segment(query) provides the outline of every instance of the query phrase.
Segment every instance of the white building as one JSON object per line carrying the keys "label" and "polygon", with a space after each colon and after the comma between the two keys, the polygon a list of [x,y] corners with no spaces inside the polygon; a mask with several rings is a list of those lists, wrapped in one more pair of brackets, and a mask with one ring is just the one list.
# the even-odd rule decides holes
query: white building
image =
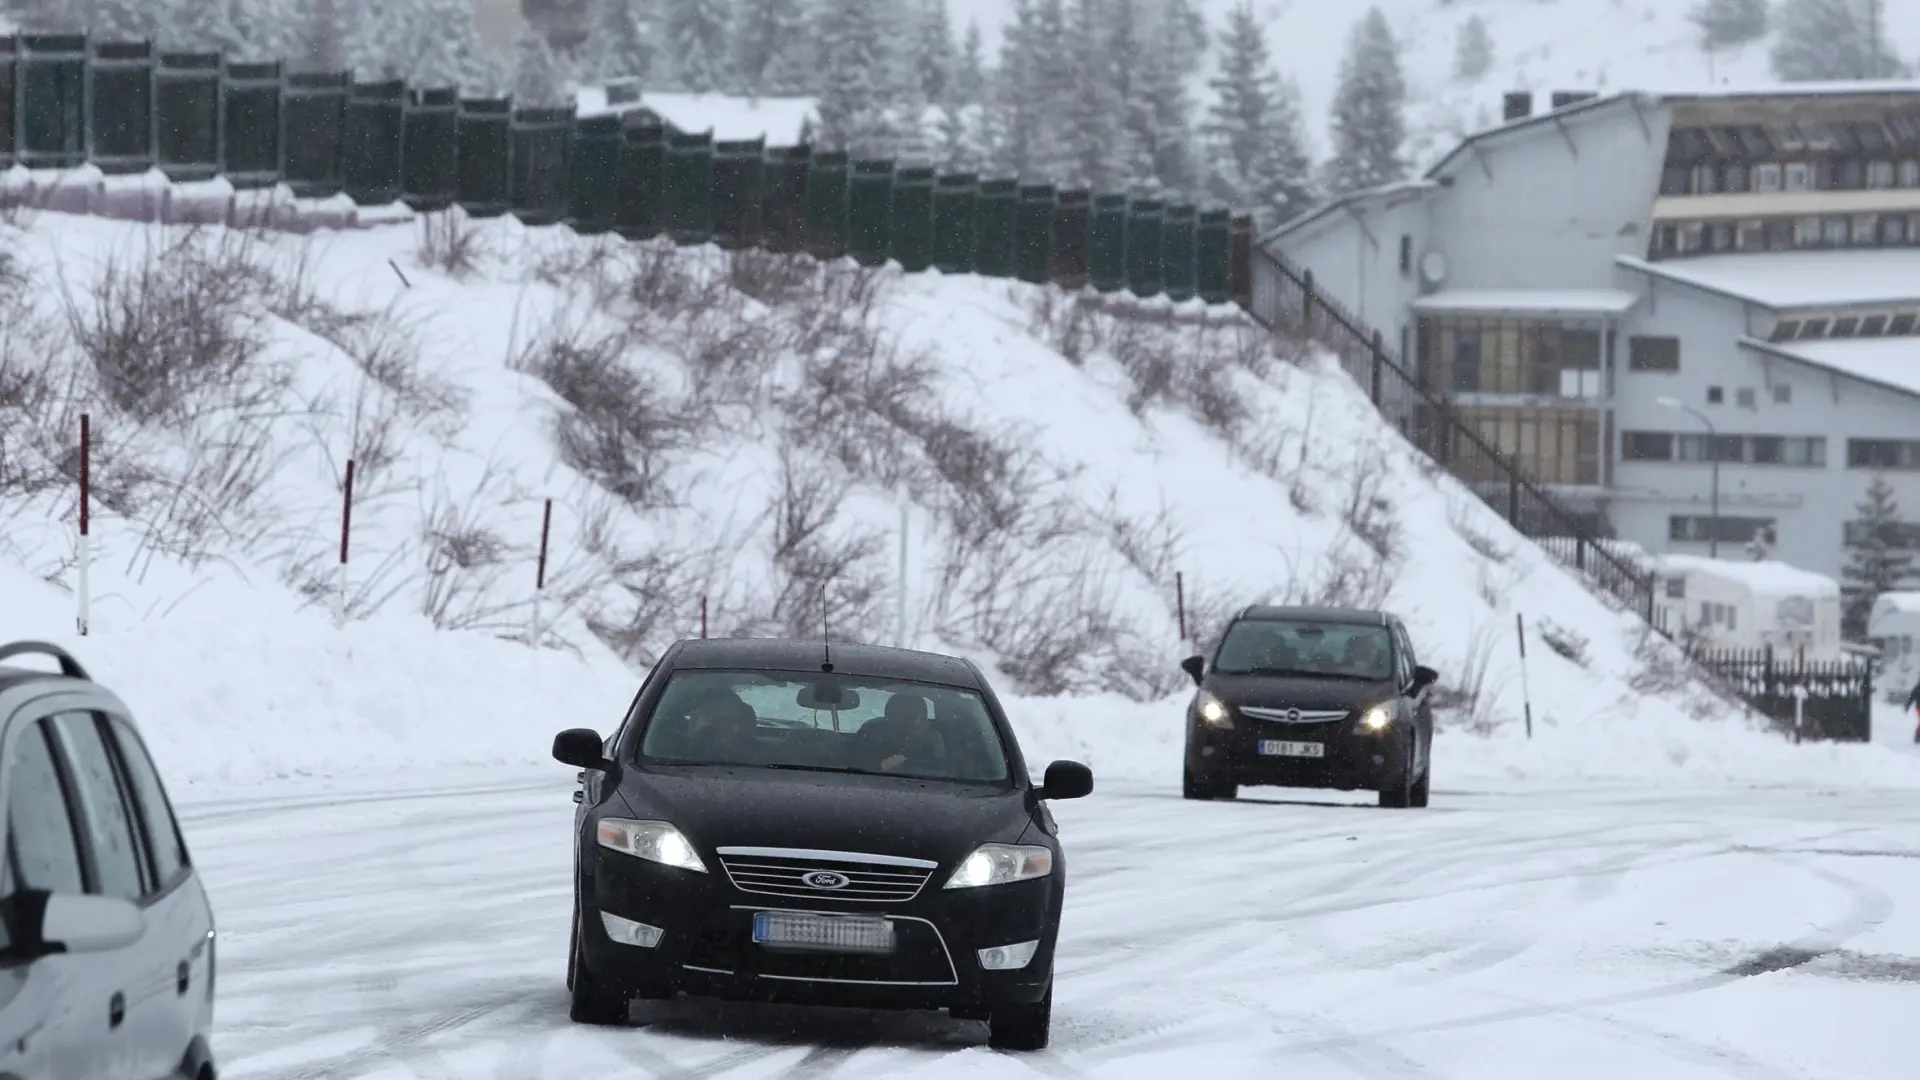
{"label": "white building", "polygon": [[1660,624],[1676,639],[1695,641],[1710,649],[1759,650],[1771,648],[1786,661],[1803,656],[1809,662],[1832,662],[1842,657],[1840,588],[1836,580],[1776,561],[1743,561],[1670,554],[1656,559],[1660,582],[1654,603]]}
{"label": "white building", "polygon": [[1419,179],[1335,201],[1287,223],[1261,241],[1270,253],[1314,275],[1317,292],[1351,310],[1481,434],[1601,529],[1656,551],[1741,557],[1741,547],[1771,531],[1773,556],[1795,565],[1837,575],[1854,509],[1874,471],[1887,474],[1905,510],[1920,516],[1920,84],[1849,83],[1758,91],[1592,96],[1531,116],[1530,95],[1516,95],[1503,126],[1469,137]]}
{"label": "white building", "polygon": [[1884,697],[1901,701],[1920,678],[1920,592],[1891,592],[1882,594],[1877,598],[1869,616],[1867,636],[1881,648],[1880,675],[1875,679]]}

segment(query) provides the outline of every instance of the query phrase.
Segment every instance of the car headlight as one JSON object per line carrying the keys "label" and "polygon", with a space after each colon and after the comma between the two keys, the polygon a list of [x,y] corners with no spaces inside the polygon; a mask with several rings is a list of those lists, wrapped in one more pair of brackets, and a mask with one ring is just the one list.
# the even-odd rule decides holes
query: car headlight
{"label": "car headlight", "polygon": [[1363,732],[1379,732],[1391,725],[1398,715],[1398,702],[1389,701],[1365,710],[1360,718],[1358,725]]}
{"label": "car headlight", "polygon": [[597,828],[597,842],[602,848],[661,864],[691,871],[705,873],[707,869],[690,842],[675,826],[665,821],[604,818],[599,821]]}
{"label": "car headlight", "polygon": [[1212,693],[1203,691],[1198,694],[1195,704],[1196,713],[1204,723],[1217,727],[1231,727],[1231,712],[1227,705]]}
{"label": "car headlight", "polygon": [[1053,852],[1048,848],[1036,846],[1023,846],[989,843],[980,846],[958,865],[943,887],[947,889],[970,888],[1035,879],[1050,875],[1053,868]]}

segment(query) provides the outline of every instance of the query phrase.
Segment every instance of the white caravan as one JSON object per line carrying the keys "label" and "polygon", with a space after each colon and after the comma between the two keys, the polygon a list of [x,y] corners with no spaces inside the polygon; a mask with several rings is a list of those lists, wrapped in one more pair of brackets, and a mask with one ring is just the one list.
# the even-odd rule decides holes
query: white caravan
{"label": "white caravan", "polygon": [[1655,560],[1660,579],[1656,587],[1655,607],[1670,635],[1715,650],[1762,650],[1770,646],[1783,661],[1803,656],[1809,662],[1827,662],[1842,659],[1840,587],[1835,579],[1773,560],[1742,561],[1683,555],[1660,555]]}

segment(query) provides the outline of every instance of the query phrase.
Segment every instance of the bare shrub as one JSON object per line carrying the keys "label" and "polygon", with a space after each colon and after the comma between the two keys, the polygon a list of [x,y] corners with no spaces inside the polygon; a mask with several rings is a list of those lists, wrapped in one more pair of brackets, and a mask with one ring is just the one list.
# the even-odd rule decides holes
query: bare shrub
{"label": "bare shrub", "polygon": [[1305,577],[1292,576],[1281,591],[1281,604],[1372,609],[1383,606],[1392,589],[1393,577],[1390,564],[1380,558],[1359,554],[1343,543],[1325,552],[1313,575]]}
{"label": "bare shrub", "polygon": [[1001,670],[1020,692],[1043,696],[1112,688],[1107,679],[1114,670],[1108,650],[1121,628],[1112,587],[1085,546],[1056,545],[1040,551],[1029,547],[1016,536],[1003,535],[975,544],[948,534],[945,565],[964,569],[951,575],[955,588],[941,594],[938,617],[944,637],[984,648],[999,657]]}
{"label": "bare shrub", "polygon": [[918,420],[915,433],[930,468],[943,486],[939,496],[947,524],[964,543],[977,544],[997,536],[1020,536],[1029,543],[1042,545],[1072,534],[1079,523],[1065,489],[1072,476],[1049,465],[1034,447],[1021,445],[1015,436],[975,430],[943,416]]}
{"label": "bare shrub", "polygon": [[1040,289],[1031,310],[1030,333],[1044,341],[1056,352],[1077,366],[1083,364],[1088,357],[1101,346],[1104,336],[1098,309],[1083,298],[1056,288]]}
{"label": "bare shrub", "polygon": [[1171,588],[1185,542],[1185,535],[1171,509],[1164,504],[1152,515],[1130,514],[1120,506],[1119,488],[1109,491],[1105,505],[1094,515],[1107,540],[1128,564],[1148,581],[1162,589]]}
{"label": "bare shrub", "polygon": [[501,504],[511,499],[502,475],[490,465],[463,498],[457,500],[443,483],[435,487],[430,500],[422,505],[419,533],[423,585],[419,610],[440,630],[505,630],[505,618],[525,605],[498,599],[498,589],[515,548],[483,520],[480,507]]}
{"label": "bare shrub", "polygon": [[457,279],[466,277],[479,269],[484,250],[482,234],[472,224],[463,211],[450,209],[419,215],[415,256],[420,265],[444,272]]}
{"label": "bare shrub", "polygon": [[188,432],[189,459],[172,476],[149,474],[142,482],[163,494],[134,509],[130,515],[144,527],[127,565],[130,574],[139,563],[141,579],[155,556],[165,555],[194,570],[214,558],[215,550],[250,552],[273,530],[273,523],[259,517],[259,501],[291,452],[277,448],[272,424],[236,415]]}
{"label": "bare shrub", "polygon": [[1402,542],[1402,527],[1392,504],[1381,491],[1385,480],[1385,463],[1379,456],[1370,456],[1356,460],[1349,479],[1349,487],[1343,509],[1343,520],[1352,533],[1370,548],[1379,559],[1385,561],[1394,559],[1400,554]]}
{"label": "bare shrub", "polygon": [[773,308],[795,302],[814,288],[819,271],[818,264],[805,254],[768,252],[758,249],[748,249],[728,253],[728,284],[736,291]]}
{"label": "bare shrub", "polygon": [[1468,635],[1466,653],[1456,681],[1444,680],[1432,689],[1432,707],[1447,718],[1450,725],[1477,735],[1488,735],[1501,725],[1494,712],[1500,695],[1499,688],[1488,685],[1493,655],[1503,635],[1503,623],[1496,620],[1477,622]]}
{"label": "bare shrub", "polygon": [[866,640],[865,628],[879,625],[878,605],[886,591],[884,582],[868,563],[884,549],[884,538],[875,531],[858,528],[835,529],[850,486],[829,462],[808,456],[802,448],[787,442],[780,450],[781,486],[774,507],[772,558],[777,577],[774,599],[766,618],[785,637],[813,637],[827,632],[837,639]]}
{"label": "bare shrub", "polygon": [[413,328],[395,309],[355,317],[338,319],[326,326],[309,328],[342,351],[371,380],[392,397],[395,408],[413,422],[431,422],[435,432],[445,439],[462,424],[470,399],[468,392],[452,380],[423,370],[418,339]]}
{"label": "bare shrub", "polygon": [[936,370],[927,355],[906,353],[883,342],[877,335],[856,328],[802,361],[797,380],[775,397],[791,439],[838,461],[858,478],[891,488],[908,482],[916,466],[910,453],[914,434],[928,423],[923,419],[936,398],[932,381]]}
{"label": "bare shrub", "polygon": [[1536,625],[1536,629],[1542,641],[1555,653],[1581,667],[1587,667],[1590,661],[1590,642],[1588,638],[1574,630],[1547,619],[1540,619]]}
{"label": "bare shrub", "polygon": [[635,507],[664,506],[671,496],[665,481],[671,454],[682,446],[687,431],[679,410],[667,395],[625,362],[628,340],[622,332],[593,335],[577,328],[559,331],[531,345],[512,360],[514,368],[533,374],[547,384],[570,408],[556,419],[555,433],[563,461]]}
{"label": "bare shrub", "polygon": [[[1450,500],[1449,511],[1449,523],[1453,529],[1469,547],[1484,559],[1495,564],[1507,564],[1513,556],[1515,549],[1503,545],[1473,525],[1471,511],[1475,507],[1461,499]],[[1418,460],[1431,460],[1420,456]]]}
{"label": "bare shrub", "polygon": [[1504,583],[1500,581],[1492,571],[1494,564],[1483,561],[1476,564],[1476,586],[1479,596],[1487,606],[1497,610],[1502,606],[1507,590]]}

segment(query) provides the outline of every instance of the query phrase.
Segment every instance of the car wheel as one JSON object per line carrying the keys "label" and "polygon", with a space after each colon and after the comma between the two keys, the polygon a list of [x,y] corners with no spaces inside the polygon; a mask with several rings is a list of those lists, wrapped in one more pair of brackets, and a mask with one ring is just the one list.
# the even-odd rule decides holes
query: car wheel
{"label": "car wheel", "polygon": [[576,974],[578,969],[580,945],[579,940],[579,914],[577,898],[574,907],[574,912],[570,930],[570,938],[566,985],[569,991],[573,990],[576,980]]}
{"label": "car wheel", "polygon": [[1414,745],[1410,736],[1400,767],[1378,791],[1378,806],[1385,808],[1405,808],[1412,805],[1415,788],[1412,774]]}
{"label": "car wheel", "polygon": [[1237,785],[1233,783],[1213,782],[1198,778],[1189,770],[1183,770],[1182,794],[1184,798],[1192,800],[1231,800],[1237,798]]}
{"label": "car wheel", "polygon": [[584,961],[580,937],[580,915],[576,912],[573,933],[574,945],[570,962],[571,978],[570,1019],[576,1023],[600,1026],[623,1026],[629,1021],[631,1002],[627,995],[606,984],[591,971]]}
{"label": "car wheel", "polygon": [[1430,765],[1411,790],[1409,804],[1413,808],[1424,808],[1429,805],[1430,787]]}
{"label": "car wheel", "polygon": [[1045,996],[1037,1003],[1000,1005],[993,1008],[989,1017],[989,1046],[996,1049],[1019,1051],[1035,1051],[1045,1049],[1049,1044],[1052,992],[1050,987]]}

